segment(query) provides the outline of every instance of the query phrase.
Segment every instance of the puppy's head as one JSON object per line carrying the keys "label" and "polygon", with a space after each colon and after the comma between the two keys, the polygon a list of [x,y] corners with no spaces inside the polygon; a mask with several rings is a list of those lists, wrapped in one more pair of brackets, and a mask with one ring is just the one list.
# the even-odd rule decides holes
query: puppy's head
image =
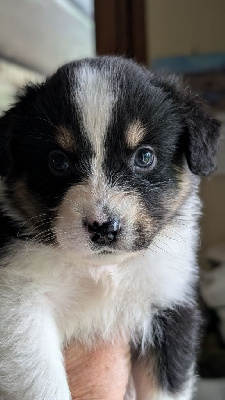
{"label": "puppy's head", "polygon": [[174,216],[191,189],[191,174],[208,175],[213,171],[218,135],[218,123],[210,117],[198,98],[185,89],[176,77],[157,77],[134,63],[120,58],[103,57],[71,63],[61,68],[43,84],[36,86],[28,86],[15,105],[0,119],[0,172],[3,178],[5,190],[2,201],[5,211],[20,224],[20,234],[26,233],[33,240],[51,243],[68,249],[78,256],[91,257],[95,254],[112,253],[127,254],[147,248],[158,231]]}

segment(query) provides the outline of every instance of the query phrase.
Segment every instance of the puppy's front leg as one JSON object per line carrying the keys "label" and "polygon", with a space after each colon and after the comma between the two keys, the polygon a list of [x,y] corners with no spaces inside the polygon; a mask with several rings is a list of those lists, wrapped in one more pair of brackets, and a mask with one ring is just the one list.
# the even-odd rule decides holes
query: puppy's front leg
{"label": "puppy's front leg", "polygon": [[153,320],[153,343],[149,346],[141,353],[141,351],[134,351],[134,358],[133,376],[137,393],[136,400],[188,400],[192,399],[194,379],[194,372],[197,338],[199,322],[199,313],[195,307],[182,307],[180,306],[175,309],[164,310],[156,315]]}
{"label": "puppy's front leg", "polygon": [[18,294],[15,289],[1,287],[0,292],[0,400],[69,400],[71,398],[64,368],[62,354],[60,348],[60,342],[55,323],[50,310],[46,305],[46,301],[38,295],[34,296],[30,295],[28,287],[23,293]]}

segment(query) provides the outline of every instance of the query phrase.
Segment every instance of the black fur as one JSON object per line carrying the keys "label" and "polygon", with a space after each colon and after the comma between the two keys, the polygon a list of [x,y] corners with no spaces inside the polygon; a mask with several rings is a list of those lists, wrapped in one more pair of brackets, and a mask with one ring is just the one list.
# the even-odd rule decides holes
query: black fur
{"label": "black fur", "polygon": [[13,238],[17,238],[20,226],[21,225],[17,223],[12,220],[12,218],[7,217],[9,216],[4,215],[4,213],[0,211],[0,249],[4,249],[4,248],[12,239]]}
{"label": "black fur", "polygon": [[135,345],[132,346],[133,356],[133,362],[139,362],[139,365],[143,363],[143,368],[149,370],[150,380],[156,383],[156,385],[171,395],[178,395],[185,387],[186,383],[190,377],[190,368],[195,369],[195,360],[199,342],[199,327],[201,323],[201,318],[200,313],[195,306],[191,307],[177,306],[173,309],[168,309],[157,312],[152,322],[153,336],[153,343],[145,349],[144,355],[139,355],[143,352]]}
{"label": "black fur", "polygon": [[[66,70],[62,77],[59,71],[57,77],[53,77],[43,85],[29,86],[25,89],[23,94],[19,96],[16,105],[0,119],[1,156],[0,172],[2,176],[6,176],[7,183],[10,189],[15,181],[22,176],[26,175],[26,184],[28,189],[37,200],[43,206],[45,211],[58,205],[66,190],[72,185],[82,181],[87,177],[87,170],[81,167],[88,165],[88,161],[91,157],[91,151],[89,143],[79,136],[80,131],[78,122],[79,114],[71,112],[72,106],[69,97],[67,86],[69,83],[66,77]],[[55,139],[57,127],[62,124],[66,127],[72,128],[76,135],[78,145],[77,152],[72,154],[68,154],[71,161],[72,169],[68,175],[61,177],[52,175],[48,165],[49,161],[49,155],[52,150],[61,150]]]}
{"label": "black fur", "polygon": [[194,366],[196,352],[198,344],[199,332],[199,324],[201,319],[200,314],[196,308],[188,308],[180,306],[173,310],[166,310],[155,317],[153,322],[154,338],[154,345],[152,351],[157,361],[156,374],[159,385],[172,394],[178,393],[188,378],[188,373],[191,367]]}
{"label": "black fur", "polygon": [[184,144],[185,153],[190,170],[195,174],[203,176],[207,176],[215,170],[216,166],[215,161],[215,157],[218,146],[219,132],[220,123],[209,115],[206,105],[201,98],[194,94],[188,86],[185,87],[181,79],[174,76],[157,76],[156,81],[160,87],[162,87],[175,102],[178,110],[181,114],[183,120],[184,134],[182,140]]}

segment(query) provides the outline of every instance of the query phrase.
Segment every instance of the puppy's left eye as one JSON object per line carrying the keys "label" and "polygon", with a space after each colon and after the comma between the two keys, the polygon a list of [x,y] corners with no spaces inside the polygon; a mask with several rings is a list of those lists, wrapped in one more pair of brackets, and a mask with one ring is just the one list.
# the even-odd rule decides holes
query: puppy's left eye
{"label": "puppy's left eye", "polygon": [[49,159],[49,163],[50,169],[54,172],[61,174],[65,173],[69,168],[69,162],[65,154],[59,151],[52,151],[50,154]]}
{"label": "puppy's left eye", "polygon": [[155,164],[156,160],[156,157],[154,151],[149,147],[142,147],[138,149],[135,154],[134,161],[135,166],[139,168],[153,168]]}

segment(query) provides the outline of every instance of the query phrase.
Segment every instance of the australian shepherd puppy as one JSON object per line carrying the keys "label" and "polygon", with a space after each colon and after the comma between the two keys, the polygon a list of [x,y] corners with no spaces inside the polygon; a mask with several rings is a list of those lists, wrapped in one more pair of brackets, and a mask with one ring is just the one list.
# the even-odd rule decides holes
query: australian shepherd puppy
{"label": "australian shepherd puppy", "polygon": [[136,393],[135,398],[139,400],[191,400],[195,371],[195,359],[199,320],[196,304],[198,225],[200,205],[198,194],[199,175],[208,175],[213,171],[218,135],[218,123],[210,117],[201,101],[176,78],[156,75],[130,61],[115,57],[101,57],[69,63],[61,68],[43,84],[27,86],[14,105],[0,118],[0,172],[1,176],[0,215],[0,400],[71,400],[62,354],[63,346],[72,339],[91,347],[99,340],[110,342],[119,337],[130,340],[132,356],[132,374]]}

